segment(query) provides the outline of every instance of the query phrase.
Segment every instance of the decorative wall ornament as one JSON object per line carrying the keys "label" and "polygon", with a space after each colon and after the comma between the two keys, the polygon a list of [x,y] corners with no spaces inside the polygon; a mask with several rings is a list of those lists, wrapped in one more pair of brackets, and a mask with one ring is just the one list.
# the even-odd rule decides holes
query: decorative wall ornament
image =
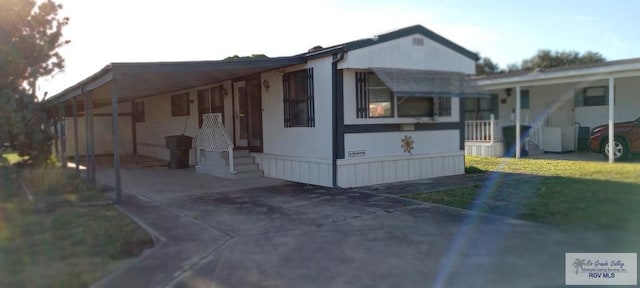
{"label": "decorative wall ornament", "polygon": [[401,140],[402,143],[401,148],[403,148],[404,152],[407,153],[411,154],[414,147],[413,148],[414,141],[411,136],[407,135],[405,135]]}

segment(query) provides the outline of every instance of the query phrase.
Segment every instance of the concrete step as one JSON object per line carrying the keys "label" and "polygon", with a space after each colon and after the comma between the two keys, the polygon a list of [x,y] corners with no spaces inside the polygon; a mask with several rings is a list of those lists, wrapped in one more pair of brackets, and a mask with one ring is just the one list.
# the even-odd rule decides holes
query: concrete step
{"label": "concrete step", "polygon": [[259,165],[255,163],[251,163],[249,164],[244,164],[234,165],[234,167],[235,171],[240,172],[246,172],[255,171],[259,171]]}
{"label": "concrete step", "polygon": [[[249,156],[250,151],[245,149],[238,150],[234,149],[234,158],[237,157]],[[222,158],[227,159],[228,159],[228,153],[227,151],[223,151],[222,153],[221,151]]]}
{"label": "concrete step", "polygon": [[257,178],[262,177],[264,176],[263,171],[259,170],[255,170],[257,171],[245,171],[241,172],[239,171],[235,173],[229,173],[231,179],[242,179]]}
{"label": "concrete step", "polygon": [[[249,164],[255,163],[255,161],[254,157],[250,156],[241,156],[239,157],[234,155],[234,165]],[[229,165],[229,162],[228,157],[224,159],[227,166]]]}

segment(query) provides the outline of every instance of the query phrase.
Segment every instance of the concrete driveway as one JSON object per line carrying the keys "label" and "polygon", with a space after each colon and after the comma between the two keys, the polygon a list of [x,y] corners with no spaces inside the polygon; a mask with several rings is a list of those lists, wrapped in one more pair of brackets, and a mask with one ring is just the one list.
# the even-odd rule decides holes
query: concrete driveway
{"label": "concrete driveway", "polygon": [[[196,174],[191,170],[172,170],[157,168],[126,169],[122,174],[125,191],[123,210],[156,234],[157,246],[95,285],[99,287],[153,287],[164,286],[187,287],[556,287],[565,285],[564,252],[637,252],[640,245],[637,236],[614,233],[562,230],[557,228],[479,214],[452,208],[418,202],[384,194],[385,189],[362,189],[342,190],[295,184],[267,178],[234,182],[210,176]],[[112,174],[107,168],[98,173],[101,183],[109,183]]]}

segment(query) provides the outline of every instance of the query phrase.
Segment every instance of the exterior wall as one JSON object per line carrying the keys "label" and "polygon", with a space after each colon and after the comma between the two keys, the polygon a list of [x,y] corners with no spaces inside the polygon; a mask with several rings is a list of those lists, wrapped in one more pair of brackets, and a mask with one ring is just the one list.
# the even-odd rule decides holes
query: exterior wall
{"label": "exterior wall", "polygon": [[[267,81],[271,84],[268,91],[262,90],[264,148],[263,153],[254,154],[258,163],[266,176],[299,182],[328,186],[332,185],[331,170],[332,148],[332,95],[331,62],[330,56],[309,61],[307,64],[289,67],[279,70],[266,72],[261,74],[261,81]],[[313,67],[314,71],[314,89],[315,127],[284,127],[284,118],[282,73]]]}
{"label": "exterior wall", "polygon": [[[111,116],[93,116],[94,127],[94,133],[95,155],[113,153],[112,122]],[[121,154],[133,154],[132,126],[131,116],[119,116],[118,120],[120,151]],[[74,122],[72,117],[66,117],[66,156],[73,156],[75,152]],[[78,145],[79,155],[86,155],[86,132],[85,117],[78,117]],[[120,103],[118,106],[119,113],[131,113],[131,108],[130,103]],[[111,106],[94,109],[94,113],[107,114],[111,114],[112,110]]]}
{"label": "exterior wall", "polygon": [[[615,78],[615,91],[614,114],[615,123],[616,122],[630,121],[640,117],[640,99],[639,95],[640,87],[640,77]],[[608,106],[592,106],[590,107],[576,107],[575,115],[576,121],[581,123],[582,126],[587,126],[592,128],[596,126],[608,123]],[[608,81],[603,81],[603,85],[608,85]]]}
{"label": "exterior wall", "polygon": [[[529,121],[539,121],[543,126],[550,127],[572,126],[575,122],[579,122],[581,126],[592,127],[608,123],[608,106],[574,107],[576,90],[586,87],[599,86],[608,86],[608,79],[576,83],[557,84],[541,86],[521,87],[530,90],[530,108],[521,110],[521,119],[523,123]],[[616,122],[633,120],[639,116],[638,109],[640,105],[640,97],[637,97],[637,91],[640,91],[640,77],[615,78],[615,101],[614,110]],[[514,122],[515,90],[509,98],[505,95],[503,90],[494,90],[493,93],[499,93],[499,97],[507,100],[507,104],[499,104],[499,119]]]}
{"label": "exterior wall", "polygon": [[465,155],[469,155],[487,157],[502,157],[504,154],[504,143],[502,142],[487,143],[483,142],[476,142],[466,141],[465,144]]}
{"label": "exterior wall", "polygon": [[[262,92],[263,117],[264,153],[269,154],[317,159],[331,160],[332,154],[332,98],[331,61],[330,56],[310,61],[305,65],[294,66],[281,70],[266,72],[261,75],[262,81],[267,80],[270,84],[269,92]],[[282,74],[306,68],[314,68],[314,87],[315,127],[284,127],[284,118]]]}
{"label": "exterior wall", "polygon": [[464,152],[455,152],[453,153],[431,154],[419,154],[385,157],[378,157],[359,159],[348,159],[338,160],[338,185],[341,187],[354,187],[419,179],[461,174],[464,173]]}
{"label": "exterior wall", "polygon": [[[461,150],[459,146],[460,136],[459,130],[430,130],[426,131],[409,131],[393,132],[363,133],[345,134],[345,158],[363,158],[387,156],[405,156],[410,154],[404,152],[401,146],[403,137],[410,136],[414,142],[412,153],[417,155],[436,154],[456,152]],[[349,152],[354,152],[357,151],[364,151],[365,156],[357,157],[349,157]]]}
{"label": "exterior wall", "polygon": [[[337,159],[337,182],[340,187],[353,187],[449,175],[464,174],[464,154],[460,146],[460,130],[455,128],[448,130],[423,130],[363,133],[347,133],[344,137],[345,159]],[[343,69],[344,124],[368,126],[375,131],[376,125],[393,124],[427,124],[421,129],[430,129],[443,124],[460,123],[460,98],[451,98],[451,116],[440,116],[437,120],[427,117],[357,118],[356,113],[356,92],[355,73],[373,67],[383,67],[409,69],[452,71],[472,74],[475,70],[475,62],[464,56],[420,35],[411,36],[348,52],[343,61],[339,63],[339,68]],[[406,136],[411,136],[415,144],[411,155],[403,151],[401,139]],[[413,38],[423,38],[424,46],[413,45]]]}
{"label": "exterior wall", "polygon": [[[190,165],[195,165],[196,159],[195,139],[198,132],[198,115],[197,90],[220,85],[220,83],[193,88],[168,94],[158,95],[138,100],[136,101],[144,101],[145,109],[145,121],[137,123],[136,129],[137,133],[138,154],[157,158],[165,160],[169,160],[169,151],[165,145],[165,136],[183,134],[194,138],[193,145],[191,150],[189,159]],[[179,94],[184,92],[189,92],[190,102],[190,115],[186,116],[171,116],[171,95]],[[227,81],[222,83],[229,94],[224,97],[225,120],[225,129],[228,135],[232,136],[233,124],[231,92],[231,82]]]}
{"label": "exterior wall", "polygon": [[329,187],[332,187],[332,163],[331,159],[313,159],[305,157],[298,157],[279,155],[260,153],[251,153],[255,158],[256,162],[267,177],[278,178],[290,181],[305,183]]}
{"label": "exterior wall", "polygon": [[[475,74],[475,62],[471,59],[419,34],[405,37],[352,51],[347,53],[344,60],[339,63],[338,69],[352,68],[359,69],[367,69],[371,67],[401,68],[410,69],[449,71],[463,72],[469,74]],[[414,38],[422,39],[424,46],[417,46],[413,44]]]}

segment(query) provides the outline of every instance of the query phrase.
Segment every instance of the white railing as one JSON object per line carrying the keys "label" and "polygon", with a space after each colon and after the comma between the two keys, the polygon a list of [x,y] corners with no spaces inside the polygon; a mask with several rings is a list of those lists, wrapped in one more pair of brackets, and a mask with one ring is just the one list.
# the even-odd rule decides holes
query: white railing
{"label": "white railing", "polygon": [[502,141],[503,137],[502,132],[502,123],[496,119],[492,113],[489,120],[469,120],[465,121],[465,141],[489,142]]}
{"label": "white railing", "polygon": [[524,147],[528,150],[531,150],[529,146],[530,141],[537,145],[539,149],[543,150],[542,126],[540,125],[535,125],[535,123],[529,123],[529,121],[527,121],[521,125],[527,125],[531,127],[527,138],[525,143],[526,147]]}
{"label": "white railing", "polygon": [[203,114],[203,122],[202,126],[199,130],[196,142],[198,156],[197,157],[200,162],[200,149],[211,151],[221,152],[228,151],[229,168],[231,173],[235,173],[233,151],[234,146],[229,135],[225,131],[225,127],[222,120],[222,113],[210,113],[208,114]]}

